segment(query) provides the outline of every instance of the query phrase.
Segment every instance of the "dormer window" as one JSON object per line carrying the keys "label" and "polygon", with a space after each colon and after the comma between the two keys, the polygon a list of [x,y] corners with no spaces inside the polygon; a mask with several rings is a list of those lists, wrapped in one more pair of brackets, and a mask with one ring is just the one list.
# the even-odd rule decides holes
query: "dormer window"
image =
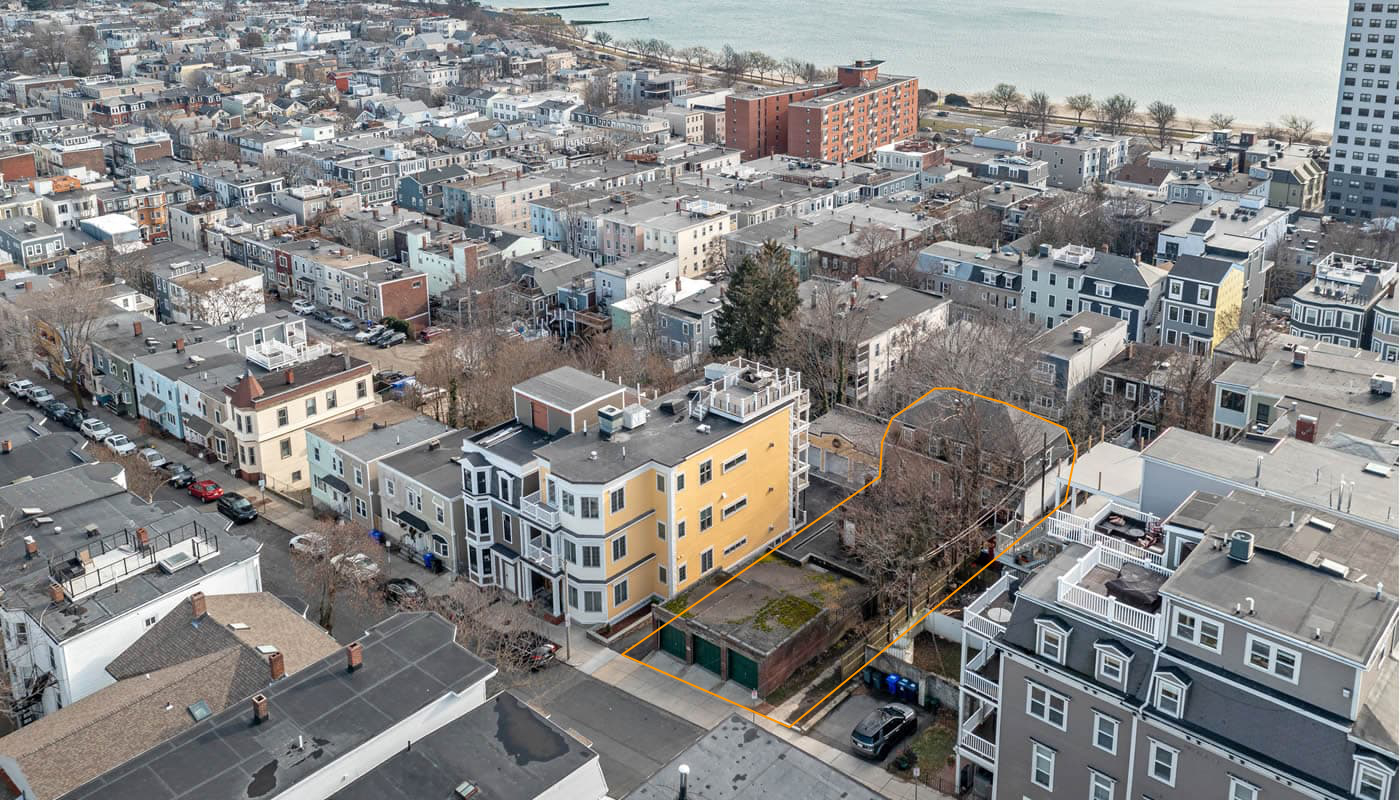
{"label": "dormer window", "polygon": [[1131,655],[1112,642],[1099,642],[1095,644],[1096,656],[1096,665],[1095,674],[1097,679],[1106,684],[1119,688],[1124,687]]}
{"label": "dormer window", "polygon": [[1060,665],[1064,663],[1070,629],[1051,619],[1036,620],[1037,632],[1037,654]]}
{"label": "dormer window", "polygon": [[1351,793],[1360,800],[1378,800],[1389,796],[1390,783],[1394,775],[1393,771],[1386,769],[1379,760],[1359,755],[1354,762],[1354,774]]}
{"label": "dormer window", "polygon": [[1160,712],[1179,719],[1183,714],[1186,700],[1187,682],[1173,673],[1165,672],[1159,672],[1154,676],[1153,703]]}

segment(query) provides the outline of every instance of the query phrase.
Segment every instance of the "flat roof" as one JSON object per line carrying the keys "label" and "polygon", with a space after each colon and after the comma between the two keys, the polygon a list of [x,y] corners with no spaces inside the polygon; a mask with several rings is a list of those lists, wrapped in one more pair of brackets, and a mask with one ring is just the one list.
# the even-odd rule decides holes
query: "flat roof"
{"label": "flat roof", "polygon": [[261,725],[251,724],[249,705],[238,703],[73,791],[67,800],[247,800],[292,787],[374,739],[447,694],[459,694],[495,674],[495,669],[455,643],[455,626],[431,612],[399,613],[369,629],[359,641],[363,649],[363,665],[352,673],[346,669],[346,656],[340,651],[270,686],[266,691],[270,719]]}
{"label": "flat roof", "polygon": [[603,379],[573,367],[565,366],[536,376],[516,385],[514,391],[558,409],[572,411],[625,390],[624,386]]}

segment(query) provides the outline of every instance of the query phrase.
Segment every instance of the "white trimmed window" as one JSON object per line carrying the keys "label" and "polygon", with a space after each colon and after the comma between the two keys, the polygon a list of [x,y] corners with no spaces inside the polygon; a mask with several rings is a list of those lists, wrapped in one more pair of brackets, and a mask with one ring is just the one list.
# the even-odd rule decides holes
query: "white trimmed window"
{"label": "white trimmed window", "polygon": [[722,464],[722,472],[725,473],[737,468],[745,463],[747,459],[747,452],[745,451],[736,455]]}
{"label": "white trimmed window", "polygon": [[1089,800],[1114,800],[1116,783],[1115,779],[1091,769],[1089,781]]}
{"label": "white trimmed window", "polygon": [[1110,395],[1114,394],[1115,388],[1115,383],[1113,377],[1105,377],[1103,380],[1103,393]]}
{"label": "white trimmed window", "polygon": [[1062,730],[1066,730],[1068,698],[1034,682],[1027,681],[1028,688],[1026,714]]}
{"label": "white trimmed window", "polygon": [[1037,653],[1047,659],[1060,664],[1064,663],[1069,632],[1051,620],[1037,620]]}
{"label": "white trimmed window", "polygon": [[1149,739],[1149,775],[1154,779],[1174,788],[1179,751],[1155,740]]}
{"label": "white trimmed window", "polygon": [[1161,712],[1176,718],[1180,718],[1184,711],[1186,688],[1181,682],[1166,674],[1159,673],[1155,678],[1155,687],[1153,703]]}
{"label": "white trimmed window", "polygon": [[1096,645],[1096,677],[1103,682],[1119,687],[1123,686],[1128,666],[1129,659],[1116,649],[1107,645]]}
{"label": "white trimmed window", "polygon": [[1221,628],[1219,624],[1183,610],[1178,609],[1175,613],[1173,628],[1173,636],[1178,639],[1184,640],[1216,653],[1221,653]]}
{"label": "white trimmed window", "polygon": [[1231,776],[1229,787],[1228,800],[1257,800],[1259,791],[1258,787],[1237,777]]}
{"label": "white trimmed window", "polygon": [[1095,710],[1094,733],[1094,746],[1099,749],[1110,754],[1116,755],[1120,723],[1115,719]]}
{"label": "white trimmed window", "polygon": [[1382,766],[1380,762],[1370,758],[1358,757],[1355,761],[1352,793],[1362,800],[1379,800],[1389,795],[1389,788],[1393,773]]}
{"label": "white trimmed window", "polygon": [[1198,296],[1197,300],[1200,305],[1209,305],[1212,298],[1212,288],[1208,286],[1198,286]]}
{"label": "white trimmed window", "polygon": [[734,514],[742,510],[747,504],[747,497],[742,497],[734,502],[726,506],[722,510],[722,519],[727,519]]}
{"label": "white trimmed window", "polygon": [[1183,283],[1179,280],[1169,280],[1169,297],[1172,299],[1181,299],[1183,290]]}
{"label": "white trimmed window", "polygon": [[1055,751],[1051,748],[1038,742],[1032,742],[1031,780],[1035,785],[1050,791],[1054,790],[1054,783]]}
{"label": "white trimmed window", "polygon": [[1294,684],[1298,682],[1299,653],[1250,634],[1247,638],[1246,656],[1245,661],[1249,666]]}

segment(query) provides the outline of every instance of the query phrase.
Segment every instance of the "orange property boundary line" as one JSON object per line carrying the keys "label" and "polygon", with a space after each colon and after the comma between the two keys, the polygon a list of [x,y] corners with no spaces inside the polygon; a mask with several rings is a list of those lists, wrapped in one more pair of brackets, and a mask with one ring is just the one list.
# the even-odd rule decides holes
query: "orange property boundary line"
{"label": "orange property boundary line", "polygon": [[[798,723],[818,708],[895,643],[907,635],[930,615],[979,576],[983,572],[1068,502],[1071,490],[1067,484],[1065,498],[966,580],[906,628],[888,644],[790,723],[778,719],[738,703],[631,656],[630,652],[652,636],[659,636],[661,631],[763,559],[759,558],[689,605],[655,630],[624,651],[621,655],[636,663],[709,695],[789,729],[798,729]],[[1078,456],[1077,448],[1066,427],[1007,402],[954,387],[936,387],[927,391],[891,417],[880,442],[878,465],[876,476],[824,513],[769,548],[768,553],[776,550],[798,535],[802,533],[881,479],[882,475],[885,445],[890,429],[897,418],[935,392],[953,391],[997,403],[1041,420],[1064,430],[1073,452],[1068,480],[1072,482],[1073,468]]]}

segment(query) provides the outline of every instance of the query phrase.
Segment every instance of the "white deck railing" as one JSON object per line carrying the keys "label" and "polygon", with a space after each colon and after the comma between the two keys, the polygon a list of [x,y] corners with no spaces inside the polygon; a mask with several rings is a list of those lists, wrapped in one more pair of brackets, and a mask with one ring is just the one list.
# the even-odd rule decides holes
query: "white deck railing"
{"label": "white deck railing", "polygon": [[976,656],[964,664],[962,672],[962,682],[966,687],[995,702],[1000,701],[999,685],[995,679],[988,678],[978,673],[991,659],[992,651],[991,647],[984,647]]}
{"label": "white deck railing", "polygon": [[971,715],[964,722],[959,731],[958,744],[970,754],[988,762],[984,765],[992,768],[996,767],[997,751],[997,745],[974,733],[975,729],[991,715],[995,710],[992,706],[983,704]]}
{"label": "white deck railing", "polygon": [[1165,568],[1096,545],[1087,555],[1057,579],[1057,600],[1144,635],[1156,641],[1161,641],[1164,629],[1164,616],[1159,612],[1147,611],[1125,604],[1113,597],[1095,592],[1080,585],[1083,579],[1096,567],[1100,566],[1116,572],[1127,562],[1164,574],[1170,574]]}

